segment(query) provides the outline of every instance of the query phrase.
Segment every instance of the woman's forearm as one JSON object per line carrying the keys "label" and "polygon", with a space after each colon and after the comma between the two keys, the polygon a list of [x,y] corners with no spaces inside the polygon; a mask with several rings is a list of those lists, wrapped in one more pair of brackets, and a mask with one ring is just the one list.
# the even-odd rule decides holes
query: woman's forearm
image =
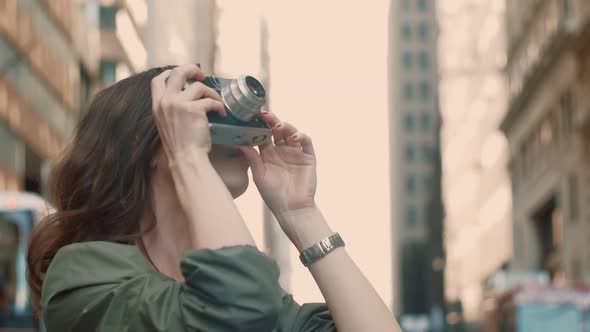
{"label": "woman's forearm", "polygon": [[170,160],[170,168],[176,192],[181,206],[189,222],[188,229],[193,249],[217,249],[225,246],[238,245],[256,245],[238,210],[229,191],[218,174],[213,167],[209,159],[208,153],[204,151],[194,151],[177,156]]}
{"label": "woman's forearm", "polygon": [[[401,331],[393,315],[372,286],[353,261],[344,248],[340,247],[335,250],[310,266],[310,270],[326,301],[339,332],[354,331]],[[277,216],[277,218],[288,235],[299,251],[305,249],[333,233],[323,217],[319,209],[315,208],[303,209]]]}

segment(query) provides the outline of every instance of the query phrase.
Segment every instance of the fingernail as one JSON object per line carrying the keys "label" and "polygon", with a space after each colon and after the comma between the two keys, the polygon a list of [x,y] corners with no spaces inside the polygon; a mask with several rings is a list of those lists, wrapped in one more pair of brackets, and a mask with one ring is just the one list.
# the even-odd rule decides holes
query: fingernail
{"label": "fingernail", "polygon": [[261,111],[261,114],[266,115],[270,113],[267,111]]}
{"label": "fingernail", "polygon": [[279,123],[275,125],[275,128],[279,129],[280,127],[281,129],[282,125],[283,124]]}
{"label": "fingernail", "polygon": [[297,134],[294,134],[289,137],[293,140],[297,140],[298,139]]}

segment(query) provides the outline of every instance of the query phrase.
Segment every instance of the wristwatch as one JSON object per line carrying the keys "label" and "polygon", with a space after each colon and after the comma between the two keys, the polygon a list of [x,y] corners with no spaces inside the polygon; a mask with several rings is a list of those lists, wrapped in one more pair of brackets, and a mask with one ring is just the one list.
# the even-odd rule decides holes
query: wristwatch
{"label": "wristwatch", "polygon": [[304,250],[300,254],[300,259],[303,265],[307,267],[320,259],[325,256],[336,248],[345,246],[344,241],[338,233],[334,233],[316,243],[312,246]]}

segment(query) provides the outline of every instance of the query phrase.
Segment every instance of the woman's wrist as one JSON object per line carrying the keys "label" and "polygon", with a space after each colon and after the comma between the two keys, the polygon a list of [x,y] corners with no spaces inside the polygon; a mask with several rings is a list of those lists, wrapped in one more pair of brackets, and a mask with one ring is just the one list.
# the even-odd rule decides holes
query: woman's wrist
{"label": "woman's wrist", "polygon": [[210,164],[209,153],[207,150],[198,148],[189,148],[179,151],[171,152],[168,156],[168,164],[171,170],[177,166],[185,164],[191,165],[192,164],[197,165]]}
{"label": "woman's wrist", "polygon": [[319,241],[333,234],[334,233],[327,223],[318,207],[316,206],[287,211],[275,215],[284,232],[298,250],[299,252],[310,247]]}

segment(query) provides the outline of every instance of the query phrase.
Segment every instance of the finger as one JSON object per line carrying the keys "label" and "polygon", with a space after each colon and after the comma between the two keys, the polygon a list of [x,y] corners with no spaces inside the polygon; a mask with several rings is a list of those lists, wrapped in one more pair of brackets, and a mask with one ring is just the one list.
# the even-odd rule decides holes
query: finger
{"label": "finger", "polygon": [[254,179],[257,179],[263,176],[265,171],[264,161],[260,155],[253,146],[245,145],[238,145],[238,149],[243,153],[250,165]]}
{"label": "finger", "polygon": [[281,139],[285,139],[289,136],[296,133],[298,131],[297,130],[294,126],[287,122],[279,122],[273,127],[272,128],[273,135],[275,142]]}
{"label": "finger", "polygon": [[170,76],[167,80],[166,87],[166,93],[174,94],[180,92],[188,79],[203,80],[205,77],[205,75],[196,64],[189,64],[187,65],[180,66],[173,69]]}
{"label": "finger", "polygon": [[289,136],[290,140],[298,141],[297,142],[301,145],[303,153],[309,154],[315,157],[315,153],[311,137],[302,132],[298,132],[290,137]]}
{"label": "finger", "polygon": [[270,128],[274,127],[274,126],[280,122],[280,120],[274,113],[270,112],[261,112],[260,115],[261,119],[267,123]]}
{"label": "finger", "polygon": [[179,94],[179,98],[184,101],[186,100],[190,101],[197,100],[203,98],[209,98],[217,100],[223,102],[222,97],[213,89],[200,82],[196,82],[192,83],[183,91]]}
{"label": "finger", "polygon": [[301,151],[302,147],[300,143],[297,138],[297,136],[299,132],[294,133],[294,134],[287,136],[284,138],[287,144],[288,145],[290,146],[299,148]]}
{"label": "finger", "polygon": [[211,111],[215,111],[224,117],[228,115],[225,109],[225,105],[221,102],[217,100],[210,98],[204,98],[198,100],[189,102],[188,104],[191,109],[193,109],[207,112]]}
{"label": "finger", "polygon": [[264,151],[269,148],[274,146],[272,142],[269,140],[268,140],[262,144],[258,145],[259,151],[263,152]]}
{"label": "finger", "polygon": [[152,79],[151,84],[151,88],[152,104],[154,108],[157,105],[165,93],[166,85],[165,81],[171,75],[171,70],[166,70]]}

